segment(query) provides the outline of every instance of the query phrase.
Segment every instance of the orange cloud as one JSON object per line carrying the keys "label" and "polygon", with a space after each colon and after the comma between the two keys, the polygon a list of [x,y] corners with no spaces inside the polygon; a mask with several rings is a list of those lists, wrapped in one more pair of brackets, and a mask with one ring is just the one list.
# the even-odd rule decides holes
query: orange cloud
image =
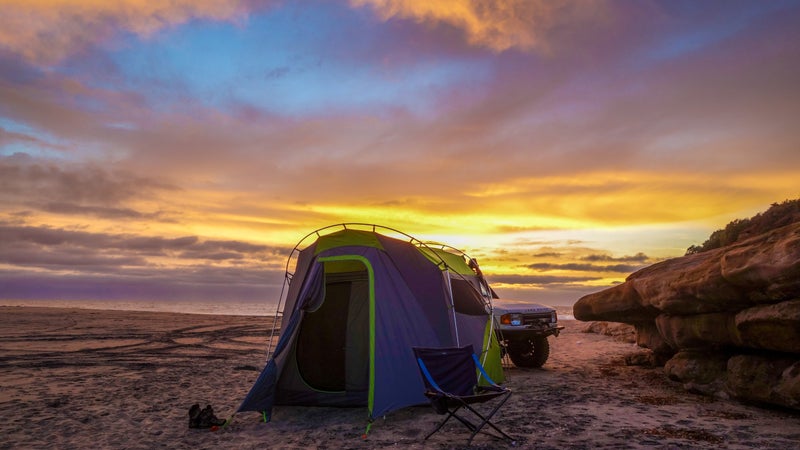
{"label": "orange cloud", "polygon": [[175,26],[196,18],[219,20],[242,20],[246,14],[248,1],[242,0],[175,0],[168,2],[156,2],[148,0],[11,0],[3,1],[0,7],[0,47],[4,47],[34,63],[44,65],[55,63],[68,56],[93,45],[107,41],[119,32],[130,32],[142,37],[147,37],[164,28]]}
{"label": "orange cloud", "polygon": [[498,52],[511,49],[547,51],[548,47],[547,36],[555,27],[567,21],[578,18],[588,18],[598,11],[599,2],[593,0],[556,2],[544,0],[458,0],[440,1],[418,0],[351,0],[351,5],[359,7],[370,4],[382,20],[388,20],[393,18],[412,19],[422,23],[442,23],[462,29],[466,34],[468,42],[473,45],[486,47]]}

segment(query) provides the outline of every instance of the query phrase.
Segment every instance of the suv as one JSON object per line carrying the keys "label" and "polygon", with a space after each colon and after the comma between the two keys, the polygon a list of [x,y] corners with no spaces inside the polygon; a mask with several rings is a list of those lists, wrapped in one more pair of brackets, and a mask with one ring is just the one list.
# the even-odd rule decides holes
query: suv
{"label": "suv", "polygon": [[498,299],[493,299],[493,316],[496,322],[498,338],[504,351],[516,366],[526,368],[539,368],[548,360],[550,347],[547,338],[552,335],[557,336],[564,327],[558,325],[556,309],[544,305],[531,303],[521,303]]}
{"label": "suv", "polygon": [[456,288],[456,281],[460,279],[471,285],[475,293],[485,300],[487,308],[490,301],[497,338],[501,345],[502,356],[508,355],[516,366],[526,368],[539,368],[548,360],[550,350],[547,338],[552,335],[557,336],[564,327],[558,325],[556,310],[548,306],[500,299],[496,293],[489,285],[482,272],[476,259],[468,256],[464,252],[444,244],[428,243],[423,246],[428,251],[439,256],[440,260],[456,255],[457,260],[449,260],[454,268],[466,262],[467,268],[458,273],[457,278],[451,278],[452,288]]}

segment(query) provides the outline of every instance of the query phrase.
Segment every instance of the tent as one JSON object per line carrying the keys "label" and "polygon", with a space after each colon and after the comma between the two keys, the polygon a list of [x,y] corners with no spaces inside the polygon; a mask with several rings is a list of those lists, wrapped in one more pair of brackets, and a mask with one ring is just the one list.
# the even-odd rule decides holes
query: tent
{"label": "tent", "polygon": [[[264,368],[237,411],[258,411],[269,422],[273,405],[359,406],[367,408],[369,421],[398,409],[427,402],[412,347],[442,347],[472,344],[493,379],[503,381],[500,354],[490,314],[490,289],[464,256],[445,246],[428,245],[390,228],[360,224],[340,224],[318,230],[306,236],[293,250],[288,261],[296,257],[295,271],[286,275],[288,285],[280,317],[280,337]],[[314,238],[314,242],[300,250],[302,243]]]}

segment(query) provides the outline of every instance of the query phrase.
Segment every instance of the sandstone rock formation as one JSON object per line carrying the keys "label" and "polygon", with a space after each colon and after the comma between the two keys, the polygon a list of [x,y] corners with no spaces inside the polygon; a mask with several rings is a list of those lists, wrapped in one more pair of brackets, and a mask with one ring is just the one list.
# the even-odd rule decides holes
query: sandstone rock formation
{"label": "sandstone rock formation", "polygon": [[660,262],[632,274],[620,285],[582,297],[573,307],[575,319],[587,321],[611,321],[631,324],[637,329],[637,343],[664,357],[670,357],[664,368],[666,374],[692,391],[719,396],[731,396],[740,400],[781,406],[800,410],[800,223],[797,222],[721,248]]}

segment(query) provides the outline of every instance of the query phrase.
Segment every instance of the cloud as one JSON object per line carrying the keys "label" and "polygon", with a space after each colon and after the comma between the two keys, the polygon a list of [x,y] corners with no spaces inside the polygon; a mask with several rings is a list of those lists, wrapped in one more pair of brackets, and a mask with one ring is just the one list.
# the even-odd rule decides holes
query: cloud
{"label": "cloud", "polygon": [[245,19],[252,2],[245,0],[175,0],[168,2],[155,2],[147,0],[97,1],[71,0],[44,0],[40,1],[12,0],[4,2],[0,8],[0,47],[20,55],[34,64],[47,65],[56,63],[64,58],[97,45],[104,45],[125,33],[130,33],[146,39],[163,29],[180,25],[194,19],[241,21]]}
{"label": "cloud", "polygon": [[9,131],[0,126],[0,147],[9,146],[13,144],[31,144],[42,147],[51,147],[51,144],[47,143],[28,134],[10,131]]}
{"label": "cloud", "polygon": [[643,265],[614,264],[610,265],[601,265],[581,263],[565,263],[561,264],[547,263],[535,263],[524,266],[527,268],[539,271],[564,270],[570,271],[589,272],[604,272],[631,273],[645,266]]}
{"label": "cloud", "polygon": [[249,300],[277,296],[282,282],[285,257],[289,252],[289,248],[262,245],[235,240],[205,240],[195,236],[172,238],[78,231],[40,226],[21,226],[0,222],[0,267],[14,267],[14,269],[0,269],[1,296],[6,299],[41,298],[112,299],[212,299],[216,296],[240,300]]}
{"label": "cloud", "polygon": [[[776,160],[796,161],[800,153],[789,154],[780,133],[758,145],[770,157],[760,158],[736,136],[698,139],[691,133],[706,119],[751,110],[734,105],[715,112],[720,100],[751,96],[741,83],[758,79],[758,65],[724,73],[702,65],[700,84],[692,66],[703,61],[677,61],[674,67],[632,67],[626,56],[608,50],[625,39],[621,34],[616,42],[588,45],[586,51],[609,59],[588,77],[579,58],[563,55],[545,64],[531,55],[503,54],[491,59],[492,79],[469,89],[459,85],[423,92],[440,99],[441,114],[424,120],[392,110],[375,115],[353,112],[288,119],[274,116],[253,105],[242,105],[235,112],[198,106],[198,99],[182,98],[161,110],[144,95],[98,88],[84,77],[61,79],[54,73],[29,84],[0,84],[8,116],[54,135],[65,156],[95,158],[99,151],[130,170],[186,188],[173,198],[207,196],[196,187],[242,199],[242,194],[324,206],[328,209],[375,217],[378,203],[400,203],[410,215],[431,217],[441,211],[458,214],[484,210],[487,216],[508,215],[508,221],[486,220],[474,222],[497,233],[519,232],[681,220],[715,216],[727,210],[748,208],[782,190],[793,181],[792,176],[762,176]],[[84,208],[96,218],[139,214],[165,221],[166,213],[127,204],[83,203],[61,197],[62,210]],[[764,135],[797,107],[784,107],[776,112],[760,111],[747,127],[765,123]],[[715,94],[698,115],[686,89],[695,97],[707,91]],[[449,102],[475,92],[483,94],[468,104]],[[737,175],[745,170],[764,180],[743,182]],[[778,48],[774,57],[791,66],[789,54]],[[617,71],[623,68],[638,80],[632,85]],[[112,127],[107,123],[134,123],[135,130]],[[782,105],[768,97],[752,104]],[[784,94],[786,104],[800,104],[791,94]],[[342,216],[317,212],[321,221]],[[391,35],[400,42],[408,42],[409,36]],[[653,149],[670,141],[675,148]],[[228,197],[214,206],[232,204]],[[676,199],[686,207],[673,208]],[[769,35],[758,41],[774,41]],[[377,47],[375,54],[390,48]]]}
{"label": "cloud", "polygon": [[143,220],[147,219],[156,221],[173,222],[175,221],[167,217],[161,212],[149,213],[145,213],[129,208],[117,208],[97,206],[86,206],[64,202],[52,202],[39,205],[31,203],[29,205],[47,212],[65,215],[82,216],[90,216],[108,219],[136,219]]}
{"label": "cloud", "polygon": [[51,162],[39,160],[23,154],[18,154],[8,157],[0,157],[0,204],[4,204],[6,208],[23,207],[66,216],[90,216],[109,219],[126,219],[149,220],[166,222],[175,221],[164,211],[145,212],[125,205],[149,198],[153,198],[162,193],[176,191],[175,187],[158,180],[134,174],[124,170],[109,170],[92,165],[63,164],[63,167]]}
{"label": "cloud", "polygon": [[30,299],[51,298],[62,299],[141,300],[145,299],[204,300],[225,299],[238,300],[277,299],[283,277],[284,259],[291,249],[232,240],[201,239],[197,235],[172,238],[68,230],[42,226],[23,226],[0,222],[0,285],[4,286],[0,297],[7,299]]}
{"label": "cloud", "polygon": [[[289,248],[256,244],[233,240],[202,240],[196,236],[187,236],[175,238],[168,238],[157,236],[139,236],[71,230],[41,226],[23,226],[0,222],[0,242],[7,243],[0,252],[0,262],[13,263],[18,260],[25,259],[25,265],[46,267],[69,263],[60,263],[78,252],[83,259],[93,255],[104,258],[125,253],[136,259],[108,259],[108,263],[115,266],[128,265],[146,266],[151,264],[147,257],[156,256],[198,260],[247,259],[258,265],[262,261],[289,254]],[[220,254],[228,254],[228,258],[220,258]]]}
{"label": "cloud", "polygon": [[614,261],[623,262],[634,262],[643,263],[648,261],[648,256],[641,252],[634,255],[628,255],[620,257],[613,257],[609,255],[605,254],[593,254],[584,256],[579,258],[586,261],[597,262],[610,262]]}
{"label": "cloud", "polygon": [[460,0],[441,2],[422,0],[351,0],[351,4],[357,7],[370,6],[382,20],[387,21],[394,18],[409,19],[422,23],[434,25],[441,24],[461,30],[470,44],[501,52],[509,49],[546,51],[549,46],[549,34],[556,28],[575,20],[583,20],[593,16],[596,21],[602,9],[602,1],[564,1],[560,2],[521,0]]}
{"label": "cloud", "polygon": [[496,283],[510,285],[555,285],[578,284],[601,279],[600,277],[584,276],[570,276],[548,275],[521,275],[507,274],[505,275],[491,275],[487,276],[487,280],[491,283]]}
{"label": "cloud", "polygon": [[267,303],[277,303],[278,297],[283,279],[283,271],[268,269],[260,271],[226,267],[208,268],[162,268],[143,271],[102,274],[78,273],[65,273],[17,270],[9,271],[0,269],[0,283],[3,287],[2,298],[7,299],[105,300],[129,300],[178,301],[261,301]]}
{"label": "cloud", "polygon": [[541,252],[543,253],[538,253],[533,255],[534,257],[539,258],[543,258],[548,257],[557,258],[561,257],[564,253],[556,252]]}

